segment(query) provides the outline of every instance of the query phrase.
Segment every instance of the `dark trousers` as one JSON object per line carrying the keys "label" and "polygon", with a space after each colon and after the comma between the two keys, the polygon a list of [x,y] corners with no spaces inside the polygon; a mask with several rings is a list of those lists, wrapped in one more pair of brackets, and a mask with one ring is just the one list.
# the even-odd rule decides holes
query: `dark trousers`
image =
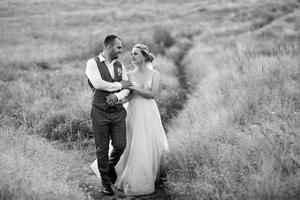
{"label": "dark trousers", "polygon": [[[126,123],[125,125],[126,110],[123,108],[122,110],[114,112],[106,112],[98,108],[97,106],[93,105],[92,107],[91,114],[92,124],[96,147],[96,155],[98,162],[98,166],[100,173],[102,181],[102,185],[110,185],[112,182],[112,177],[110,172],[115,166],[119,160],[126,146]],[[108,155],[109,149],[109,143],[110,139],[112,141],[112,145],[113,149],[110,155]]]}

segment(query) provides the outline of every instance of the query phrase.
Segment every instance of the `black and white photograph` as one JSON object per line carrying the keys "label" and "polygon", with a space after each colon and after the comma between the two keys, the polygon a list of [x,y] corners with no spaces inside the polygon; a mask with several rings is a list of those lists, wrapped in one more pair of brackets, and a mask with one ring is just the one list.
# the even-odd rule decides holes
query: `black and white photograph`
{"label": "black and white photograph", "polygon": [[84,0],[0,0],[0,200],[300,200],[300,0]]}

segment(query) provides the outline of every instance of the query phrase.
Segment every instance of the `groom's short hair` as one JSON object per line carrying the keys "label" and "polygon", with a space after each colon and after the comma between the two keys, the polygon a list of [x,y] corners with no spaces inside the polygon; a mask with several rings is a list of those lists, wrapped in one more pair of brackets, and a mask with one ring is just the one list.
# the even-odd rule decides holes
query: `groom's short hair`
{"label": "groom's short hair", "polygon": [[118,36],[114,35],[107,35],[104,40],[104,47],[109,47],[107,46],[113,45],[113,44],[116,38],[117,39],[121,40]]}

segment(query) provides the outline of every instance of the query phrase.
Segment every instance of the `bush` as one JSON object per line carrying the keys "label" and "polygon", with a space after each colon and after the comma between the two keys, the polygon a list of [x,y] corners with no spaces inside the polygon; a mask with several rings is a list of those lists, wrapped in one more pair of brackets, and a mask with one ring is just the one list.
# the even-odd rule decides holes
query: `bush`
{"label": "bush", "polygon": [[173,38],[168,30],[162,27],[157,27],[154,29],[153,36],[153,41],[157,44],[162,47],[168,48],[172,46],[175,42],[174,38]]}
{"label": "bush", "polygon": [[50,113],[46,118],[36,125],[35,130],[36,133],[41,135],[51,140],[59,140],[65,142],[67,142],[81,140],[88,138],[92,135],[91,128],[90,120],[71,118],[67,116],[67,112],[63,111],[63,112]]}

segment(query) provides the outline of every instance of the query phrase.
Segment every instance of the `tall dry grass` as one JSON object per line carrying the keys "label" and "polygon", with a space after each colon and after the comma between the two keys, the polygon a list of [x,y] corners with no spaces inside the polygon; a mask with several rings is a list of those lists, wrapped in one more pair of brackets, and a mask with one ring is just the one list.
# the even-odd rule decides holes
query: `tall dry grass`
{"label": "tall dry grass", "polygon": [[1,82],[5,92],[1,94],[1,105],[5,105],[2,111],[2,115],[9,116],[15,124],[15,127],[21,127],[29,133],[36,133],[50,139],[60,139],[66,142],[86,137],[90,133],[89,120],[89,104],[91,95],[86,84],[86,80],[83,74],[84,73],[80,66],[81,62],[75,61],[54,71],[40,69],[36,66],[31,69],[23,71],[21,77],[13,76],[12,81]]}
{"label": "tall dry grass", "polygon": [[191,96],[185,109],[173,123],[169,133],[169,142],[172,149],[165,165],[168,171],[167,183],[171,192],[178,199],[186,198],[195,199],[300,199],[300,192],[300,123],[300,87],[299,48],[287,47],[289,43],[295,44],[295,40],[282,42],[287,48],[283,52],[280,44],[273,43],[272,54],[258,53],[262,40],[250,40],[248,45],[245,40],[237,45],[240,48],[229,48],[214,52],[214,60],[199,51],[200,58],[192,55],[197,52],[197,48],[191,51],[190,56],[186,58],[192,63],[189,67],[198,66],[199,72],[189,76],[194,83],[200,77],[196,91]]}
{"label": "tall dry grass", "polygon": [[[187,73],[189,84],[197,87],[186,109],[170,127],[170,143],[175,150],[171,152],[170,161],[169,185],[174,193],[190,193],[192,198],[224,198],[255,198],[247,195],[249,191],[258,198],[266,196],[271,198],[275,194],[288,194],[293,197],[293,192],[299,176],[293,170],[299,154],[293,152],[297,140],[291,135],[292,155],[288,162],[291,167],[287,167],[289,173],[294,174],[294,179],[290,175],[284,176],[280,173],[273,180],[279,177],[280,183],[271,180],[274,170],[279,173],[282,166],[266,149],[276,150],[279,137],[285,142],[283,130],[298,133],[297,114],[290,115],[291,107],[286,106],[291,104],[297,107],[294,83],[287,80],[291,77],[298,84],[298,76],[293,67],[283,72],[269,69],[273,64],[278,65],[284,60],[283,65],[292,66],[297,53],[288,46],[279,50],[271,41],[266,45],[265,39],[277,37],[274,32],[285,29],[279,26],[275,27],[273,32],[264,32],[257,37],[260,41],[236,58],[237,51],[221,53],[226,50],[215,39],[215,34],[229,36],[259,28],[280,17],[295,26],[285,39],[297,40],[298,15],[281,17],[287,13],[293,11],[299,3],[295,0],[285,2],[269,0],[259,1],[189,1],[184,4],[180,1],[144,1],[138,2],[124,1],[108,2],[91,0],[83,2],[72,0],[62,2],[52,1],[1,1],[0,23],[1,27],[0,72],[0,125],[6,125],[23,130],[30,134],[38,134],[44,137],[69,143],[79,141],[79,145],[84,145],[90,134],[89,110],[91,93],[86,83],[84,72],[86,60],[100,51],[99,43],[106,34],[115,33],[124,39],[125,52],[122,57],[126,65],[130,63],[130,51],[133,44],[143,41],[157,56],[157,66],[162,78],[162,90],[158,102],[162,117],[166,122],[173,116],[173,109],[180,107],[184,99],[178,93],[182,83],[178,82],[178,66]],[[9,184],[3,185],[4,197],[13,199],[23,197],[36,199],[51,198],[51,193],[57,189],[51,179],[48,190],[41,188],[37,193],[33,190],[38,183],[33,177],[39,177],[44,175],[28,173],[38,164],[30,156],[43,150],[44,143],[35,138],[30,144],[31,136],[15,136],[14,131],[2,130],[4,141],[27,140],[16,144],[17,150],[21,144],[27,152],[35,151],[26,157],[26,178],[15,176],[7,170],[12,163],[3,166],[1,173],[5,179],[11,178]],[[66,186],[62,186],[55,198],[61,199],[72,197]],[[11,153],[1,157],[1,164],[9,160],[24,160],[22,156],[18,159]],[[203,41],[189,52],[192,38]],[[265,64],[254,72],[248,70],[258,63]],[[271,143],[265,143],[264,134],[267,130]],[[182,41],[174,40],[173,35],[187,37]],[[269,131],[273,126],[274,131],[282,134],[274,137]],[[6,149],[13,149],[15,144],[7,142]],[[53,165],[43,161],[40,167],[49,165],[50,171]],[[53,173],[53,177],[65,170],[61,168]],[[62,184],[68,184],[66,176],[62,176]],[[209,44],[205,44],[204,34],[212,36],[206,38]],[[61,152],[55,152],[53,157],[62,156]],[[280,187],[280,192],[273,191],[274,186]],[[18,182],[30,183],[28,187],[24,185]],[[46,150],[52,151],[46,142]],[[58,160],[59,165],[65,165],[63,161]],[[274,126],[283,122],[288,125]],[[245,47],[250,47],[253,41],[249,42]],[[188,53],[185,61],[180,60]],[[78,161],[70,160],[70,165]],[[254,132],[260,139],[253,137]],[[181,131],[190,136],[182,135]],[[284,188],[284,183],[290,184]],[[259,174],[265,175],[260,179]],[[288,144],[283,148],[290,148]],[[23,192],[18,193],[15,188]],[[225,71],[224,65],[228,66]]]}
{"label": "tall dry grass", "polygon": [[24,132],[18,131],[11,128],[1,128],[0,133],[1,138],[0,143],[0,161],[0,199],[21,200],[34,199],[39,200],[48,199],[73,199],[84,200],[84,195],[78,185],[78,180],[77,176],[82,172],[82,161],[76,153],[63,153],[57,150],[50,144],[34,136],[30,136]]}

